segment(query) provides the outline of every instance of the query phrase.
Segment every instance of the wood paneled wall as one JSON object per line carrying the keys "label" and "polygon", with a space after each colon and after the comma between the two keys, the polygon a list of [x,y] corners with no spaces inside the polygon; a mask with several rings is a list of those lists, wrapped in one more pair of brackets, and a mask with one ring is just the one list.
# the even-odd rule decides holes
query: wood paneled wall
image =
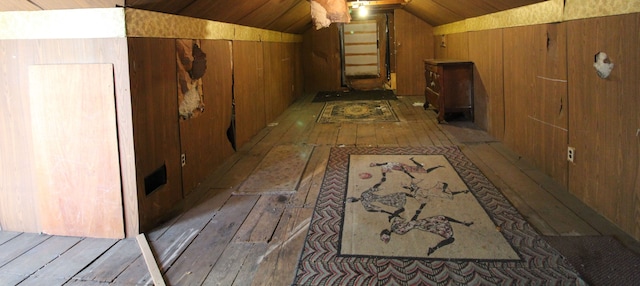
{"label": "wood paneled wall", "polygon": [[207,69],[202,79],[203,83],[203,101],[205,105],[205,111],[198,117],[186,120],[180,120],[180,139],[181,153],[186,155],[186,163],[182,168],[182,191],[185,196],[189,195],[214,170],[234,152],[226,134],[231,122],[232,102],[232,41],[220,40],[200,40],[200,47],[206,55],[207,61]]}
{"label": "wood paneled wall", "polygon": [[335,24],[326,28],[318,30],[312,29],[307,30],[304,34],[303,45],[304,76],[305,92],[330,91],[336,91],[341,89],[341,60],[339,31],[337,25]]}
{"label": "wood paneled wall", "polygon": [[460,33],[445,35],[444,36],[438,35],[434,36],[435,52],[435,57],[439,59],[456,59],[465,60],[469,58],[469,49],[470,51],[468,32]]}
{"label": "wood paneled wall", "polygon": [[[30,116],[29,84],[28,67],[32,65],[75,64],[113,63],[115,83],[115,100],[117,117],[122,195],[125,211],[125,226],[128,235],[138,230],[136,182],[132,128],[130,106],[129,77],[126,38],[111,39],[28,40],[0,40],[0,65],[3,72],[0,78],[0,87],[3,91],[3,99],[0,103],[0,159],[1,163],[0,172],[0,226],[3,230],[34,232],[41,232],[40,218],[51,214],[37,212],[38,199],[35,183],[35,159],[31,132],[32,128]],[[100,208],[100,201],[95,201],[95,208]]]}
{"label": "wood paneled wall", "polygon": [[[475,63],[476,123],[532,162],[583,201],[636,238],[640,239],[640,127],[640,85],[637,80],[640,76],[640,35],[636,32],[640,27],[640,14],[634,14],[593,18],[565,22],[461,33],[445,36],[447,49],[436,49],[437,57],[464,57],[465,53]],[[615,66],[610,79],[599,79],[593,67],[594,55],[600,51],[607,52]],[[567,146],[576,147],[575,163],[567,162]]]}
{"label": "wood paneled wall", "polygon": [[[176,45],[174,39],[142,38],[128,38],[129,49],[132,104],[137,182],[140,211],[140,229],[147,229],[170,209],[174,204],[182,199],[182,173],[180,159],[180,133],[178,121],[177,81],[176,76],[177,67],[176,58]],[[145,178],[163,166],[166,166],[167,183],[156,190],[145,190]]]}
{"label": "wood paneled wall", "polygon": [[238,149],[247,142],[270,122],[275,119],[296,99],[301,96],[301,89],[297,86],[301,86],[302,79],[300,57],[300,51],[301,45],[296,43],[282,43],[233,41],[234,88],[233,90],[235,102],[236,118],[236,140]]}
{"label": "wood paneled wall", "polygon": [[[575,162],[569,165],[569,190],[583,201],[614,222],[631,235],[640,240],[640,48],[640,13],[626,15],[605,17],[571,21],[567,23],[569,99],[569,145],[576,148]],[[603,80],[597,76],[593,67],[594,55],[599,51],[606,52],[615,66],[609,78]]]}
{"label": "wood paneled wall", "polygon": [[568,122],[567,85],[566,31],[565,23],[558,23],[504,29],[504,88],[505,108],[504,119],[505,123],[504,142],[563,185],[567,184],[567,163],[566,159],[567,145],[567,126]]}
{"label": "wood paneled wall", "polygon": [[504,103],[503,80],[504,76],[503,71],[503,35],[502,30],[496,29],[469,33],[469,58],[474,64],[474,116],[475,124],[486,131],[497,139],[502,141],[504,134]]}
{"label": "wood paneled wall", "polygon": [[[395,28],[395,36],[396,66],[397,88],[396,93],[399,95],[423,95],[425,89],[424,64],[423,59],[434,58],[433,41],[433,28],[427,23],[413,15],[403,10],[396,9],[394,14]],[[394,45],[392,42],[391,46],[393,49]]]}

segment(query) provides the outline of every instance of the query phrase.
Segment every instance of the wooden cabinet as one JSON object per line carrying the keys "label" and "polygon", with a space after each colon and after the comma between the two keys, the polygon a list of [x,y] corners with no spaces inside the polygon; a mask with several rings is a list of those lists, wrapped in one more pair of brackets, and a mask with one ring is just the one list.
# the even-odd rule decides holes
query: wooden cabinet
{"label": "wooden cabinet", "polygon": [[464,113],[464,115],[473,120],[473,63],[468,61],[453,60],[447,59],[429,59],[424,60],[426,85],[425,92],[425,101],[424,106],[425,110],[430,104],[438,110],[438,122],[444,122],[446,114],[457,113]]}

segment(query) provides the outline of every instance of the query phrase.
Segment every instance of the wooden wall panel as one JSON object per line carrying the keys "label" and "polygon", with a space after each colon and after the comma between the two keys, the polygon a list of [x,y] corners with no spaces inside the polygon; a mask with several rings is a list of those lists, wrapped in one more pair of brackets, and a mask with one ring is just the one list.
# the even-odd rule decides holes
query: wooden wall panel
{"label": "wooden wall panel", "polygon": [[2,135],[0,139],[0,178],[0,227],[4,230],[34,232],[41,232],[40,220],[36,212],[37,198],[35,184],[35,158],[33,154],[33,145],[30,132],[31,124],[29,113],[30,105],[28,93],[28,75],[27,70],[28,65],[110,63],[114,68],[119,150],[126,232],[128,236],[138,234],[138,211],[131,114],[126,39],[80,39],[58,40],[0,40],[0,68],[3,72],[0,78],[0,87],[3,91],[4,100],[0,101],[0,126]]}
{"label": "wooden wall panel", "polygon": [[425,22],[411,14],[403,10],[396,9],[394,14],[395,28],[395,39],[397,89],[396,92],[399,95],[423,95],[425,87],[424,68],[424,59],[432,58],[435,56],[433,48],[434,47],[432,34],[433,28]]}
{"label": "wooden wall panel", "polygon": [[258,42],[233,41],[234,80],[234,92],[236,116],[236,141],[239,148],[251,139],[259,131],[266,126],[264,81],[263,42]]}
{"label": "wooden wall panel", "polygon": [[469,58],[474,64],[474,116],[475,124],[499,140],[503,140],[504,124],[504,103],[503,80],[504,75],[503,70],[503,52],[502,29],[497,29],[469,33]]}
{"label": "wooden wall panel", "polygon": [[234,152],[231,144],[227,138],[226,132],[231,122],[232,98],[232,75],[231,42],[223,40],[200,40],[200,47],[206,55],[207,63],[207,70],[202,78],[203,84],[203,101],[206,109],[197,117],[186,120],[180,120],[180,139],[181,153],[186,155],[186,163],[182,168],[182,189],[185,196],[189,194]]}
{"label": "wooden wall panel", "polygon": [[289,84],[289,78],[291,74],[285,74],[284,67],[289,65],[284,62],[287,57],[284,43],[265,42],[263,46],[264,72],[264,95],[265,99],[264,103],[266,122],[269,123],[275,119],[278,115],[282,113],[289,104],[291,99],[290,92],[290,88],[285,90],[285,85]]}
{"label": "wooden wall panel", "polygon": [[564,23],[510,28],[504,30],[504,73],[505,125],[504,140],[506,144],[530,160],[537,166],[564,186],[567,184],[567,164],[566,160],[567,136],[567,84],[566,29]]}
{"label": "wooden wall panel", "polygon": [[[568,52],[569,98],[569,145],[576,148],[575,162],[569,165],[569,190],[579,198],[636,238],[640,240],[640,137],[638,133],[640,129],[640,85],[637,81],[640,77],[640,36],[637,31],[640,27],[640,13],[626,15],[579,20],[567,22],[569,48]],[[597,76],[593,67],[594,55],[601,51],[606,52],[615,66],[609,79],[602,79]]]}
{"label": "wooden wall panel", "polygon": [[[462,33],[450,34],[443,37],[438,35],[434,36],[435,52],[435,57],[439,59],[448,59],[469,60],[469,39],[468,32],[464,32]],[[444,45],[442,44],[444,40]]]}
{"label": "wooden wall panel", "polygon": [[29,98],[31,103],[32,132],[36,161],[36,171],[39,214],[41,218],[42,232],[55,235],[109,238],[124,238],[125,233],[123,216],[117,136],[113,68],[112,64],[76,64],[74,65],[33,65],[29,67]]}
{"label": "wooden wall panel", "polygon": [[318,30],[312,29],[307,30],[304,34],[303,46],[304,74],[305,92],[330,91],[341,90],[341,61],[339,35],[337,25],[331,25],[330,27]]}
{"label": "wooden wall panel", "polygon": [[[136,158],[137,183],[140,208],[140,224],[143,231],[158,222],[174,204],[182,199],[182,172],[180,162],[180,145],[177,98],[176,61],[176,49],[175,40],[171,39],[136,38],[128,38],[131,82],[132,105]],[[167,183],[161,186],[149,194],[145,194],[145,178],[164,165],[166,166]]]}

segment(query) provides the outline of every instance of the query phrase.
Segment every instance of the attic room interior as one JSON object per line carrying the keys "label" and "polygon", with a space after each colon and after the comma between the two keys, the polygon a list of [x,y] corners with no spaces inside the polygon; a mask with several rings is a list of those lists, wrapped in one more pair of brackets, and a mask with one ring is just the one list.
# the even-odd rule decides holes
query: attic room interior
{"label": "attic room interior", "polygon": [[357,285],[524,284],[631,285],[640,281],[640,33],[640,0],[244,0],[4,0],[0,2],[0,87],[3,91],[0,115],[0,285]]}

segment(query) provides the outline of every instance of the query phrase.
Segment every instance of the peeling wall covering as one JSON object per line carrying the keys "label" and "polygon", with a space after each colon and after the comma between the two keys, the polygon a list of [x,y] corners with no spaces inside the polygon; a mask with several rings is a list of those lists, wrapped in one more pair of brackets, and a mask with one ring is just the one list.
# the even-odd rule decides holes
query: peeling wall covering
{"label": "peeling wall covering", "polygon": [[617,15],[640,12],[640,0],[565,0],[550,0],[547,1],[513,9],[486,15],[435,27],[434,34],[438,35],[458,33],[470,31],[476,31],[518,26],[531,25],[558,22],[586,18]]}
{"label": "peeling wall covering", "polygon": [[98,9],[80,9],[37,11],[22,11],[0,12],[0,33],[0,39],[66,39],[89,38],[122,38],[126,37],[124,13],[124,9],[120,8],[102,8]]}

